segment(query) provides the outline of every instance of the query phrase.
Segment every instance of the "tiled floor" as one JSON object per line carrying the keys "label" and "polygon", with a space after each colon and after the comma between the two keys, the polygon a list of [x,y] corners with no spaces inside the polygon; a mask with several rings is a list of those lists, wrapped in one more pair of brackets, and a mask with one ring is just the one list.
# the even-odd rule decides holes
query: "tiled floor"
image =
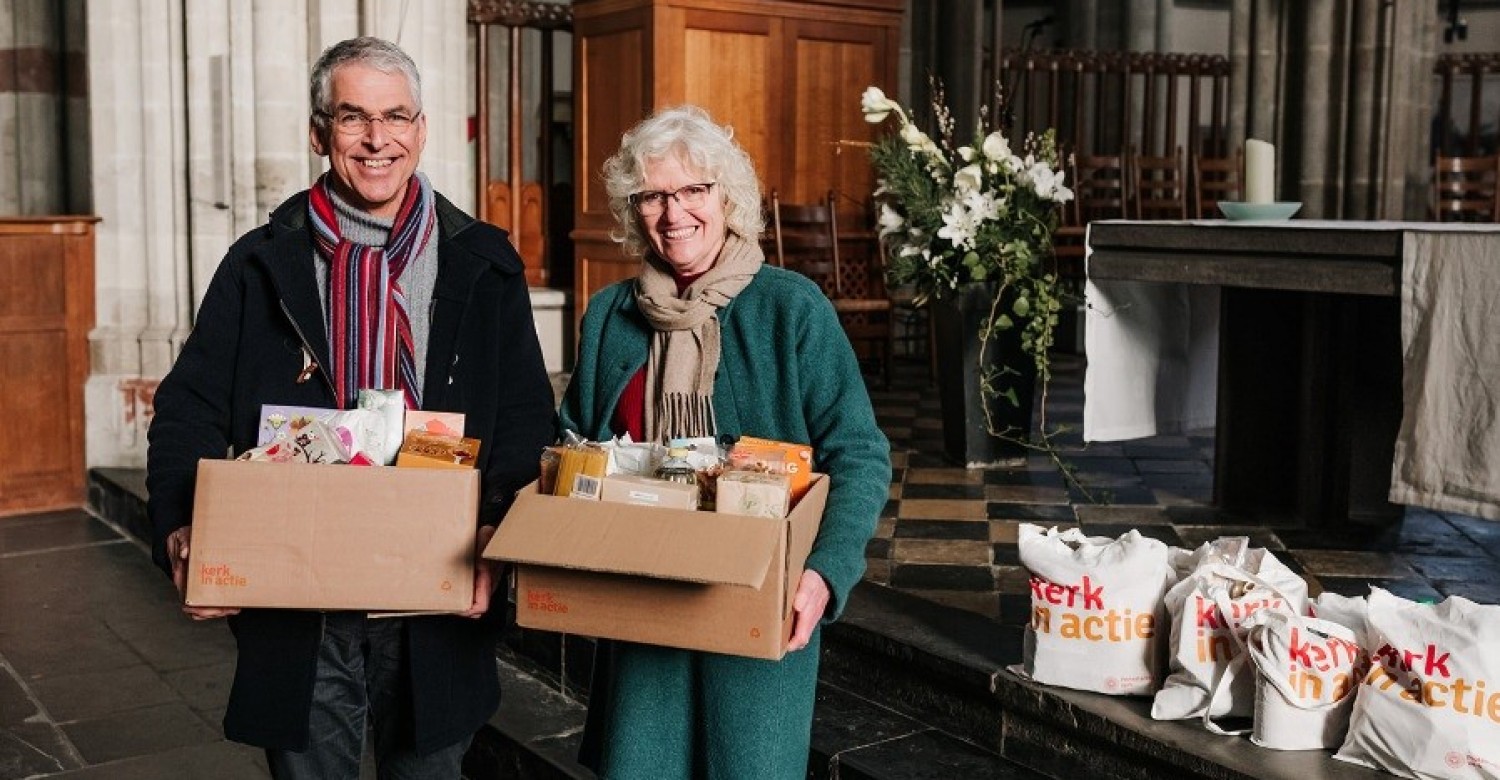
{"label": "tiled floor", "polygon": [[894,472],[890,501],[867,552],[869,579],[1010,623],[1024,623],[1029,613],[1027,576],[1018,559],[1015,533],[1022,522],[1081,528],[1090,535],[1116,536],[1131,528],[1173,545],[1194,546],[1222,535],[1249,535],[1255,545],[1269,548],[1308,579],[1313,594],[1325,589],[1347,594],[1364,594],[1372,583],[1412,599],[1438,599],[1454,593],[1485,603],[1500,603],[1500,523],[1410,509],[1398,533],[1326,533],[1291,527],[1265,527],[1222,515],[1211,506],[1213,431],[1083,447],[1081,436],[1083,362],[1077,356],[1057,356],[1047,408],[1049,430],[1059,425],[1070,429],[1057,437],[1078,484],[1070,486],[1050,459],[1036,454],[998,468],[969,470],[951,465],[942,456],[941,410],[921,364],[898,361],[890,390],[873,390],[877,415],[892,443]]}
{"label": "tiled floor", "polygon": [[233,668],[233,641],[222,623],[194,623],[179,612],[170,582],[151,565],[147,552],[130,538],[81,510],[0,519],[0,779],[54,777],[124,780],[155,778],[268,778],[260,752],[223,740],[220,724]]}

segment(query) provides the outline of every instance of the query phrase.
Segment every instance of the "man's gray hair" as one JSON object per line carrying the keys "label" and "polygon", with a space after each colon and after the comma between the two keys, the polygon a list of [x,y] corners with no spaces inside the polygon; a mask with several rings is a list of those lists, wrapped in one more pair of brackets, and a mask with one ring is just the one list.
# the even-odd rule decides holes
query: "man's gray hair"
{"label": "man's gray hair", "polygon": [[659,111],[624,134],[619,151],[604,163],[603,176],[610,208],[619,225],[610,235],[631,256],[641,256],[647,244],[638,216],[628,199],[644,186],[645,170],[647,163],[675,157],[709,181],[716,182],[713,196],[725,198],[725,219],[727,228],[745,240],[756,241],[764,227],[760,183],[749,155],[733,138],[733,129],[715,123],[704,109],[689,104]]}
{"label": "man's gray hair", "polygon": [[334,109],[332,103],[332,76],[337,67],[349,64],[360,64],[388,74],[399,73],[406,78],[414,102],[413,111],[422,111],[421,80],[416,63],[398,45],[383,39],[367,36],[345,40],[326,49],[314,66],[310,80],[310,103],[315,125],[322,130],[328,129]]}

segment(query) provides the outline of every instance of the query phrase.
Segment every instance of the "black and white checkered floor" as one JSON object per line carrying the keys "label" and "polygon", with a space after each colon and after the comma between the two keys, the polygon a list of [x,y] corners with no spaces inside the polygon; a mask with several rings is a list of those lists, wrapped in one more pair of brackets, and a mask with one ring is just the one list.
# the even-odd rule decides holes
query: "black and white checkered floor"
{"label": "black and white checkered floor", "polygon": [[1174,545],[1192,547],[1221,535],[1247,535],[1308,578],[1311,590],[1363,595],[1371,583],[1412,599],[1438,599],[1454,593],[1484,603],[1500,603],[1500,523],[1410,508],[1401,527],[1381,534],[1332,533],[1293,527],[1248,525],[1211,507],[1213,431],[1084,447],[1081,439],[1083,359],[1070,355],[1057,355],[1047,406],[1048,426],[1063,425],[1072,429],[1058,438],[1079,485],[1069,486],[1049,459],[1038,454],[997,468],[967,469],[952,465],[943,457],[941,412],[924,363],[898,358],[889,389],[871,389],[879,422],[891,441],[894,471],[890,499],[867,553],[867,579],[1010,623],[1024,623],[1030,611],[1026,574],[1017,556],[1017,530],[1022,522],[1080,528],[1091,535],[1116,536],[1131,528]]}

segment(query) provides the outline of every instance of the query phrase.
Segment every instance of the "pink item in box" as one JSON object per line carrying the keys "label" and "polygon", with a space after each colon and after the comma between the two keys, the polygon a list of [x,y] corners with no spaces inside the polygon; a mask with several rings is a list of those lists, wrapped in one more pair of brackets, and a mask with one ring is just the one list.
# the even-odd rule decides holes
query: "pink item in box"
{"label": "pink item in box", "polygon": [[404,431],[408,432],[415,430],[430,434],[442,436],[463,437],[464,433],[464,414],[460,413],[416,410],[407,410],[405,414]]}

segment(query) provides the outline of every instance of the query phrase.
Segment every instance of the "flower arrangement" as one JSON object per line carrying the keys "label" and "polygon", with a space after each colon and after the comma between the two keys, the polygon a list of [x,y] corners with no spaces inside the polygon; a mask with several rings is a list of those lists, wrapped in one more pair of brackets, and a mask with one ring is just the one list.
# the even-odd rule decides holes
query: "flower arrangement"
{"label": "flower arrangement", "polygon": [[[1053,132],[1026,136],[1018,152],[1001,130],[989,128],[990,108],[982,109],[972,142],[955,144],[953,119],[936,84],[932,107],[938,131],[936,140],[919,128],[904,108],[873,85],[862,94],[861,106],[866,122],[879,125],[894,117],[900,126],[871,146],[871,158],[876,173],[879,233],[886,253],[888,281],[894,286],[912,285],[918,305],[954,294],[967,284],[986,283],[993,292],[990,310],[981,327],[981,391],[1017,406],[1016,388],[1004,383],[1029,380],[1031,374],[1007,366],[989,367],[983,354],[996,332],[1019,328],[1022,351],[1034,362],[1041,381],[1049,379],[1048,355],[1061,306],[1061,291],[1053,263],[1052,236],[1059,222],[1059,206],[1074,197],[1064,181]],[[992,435],[1014,437],[1015,432],[990,429]]]}

